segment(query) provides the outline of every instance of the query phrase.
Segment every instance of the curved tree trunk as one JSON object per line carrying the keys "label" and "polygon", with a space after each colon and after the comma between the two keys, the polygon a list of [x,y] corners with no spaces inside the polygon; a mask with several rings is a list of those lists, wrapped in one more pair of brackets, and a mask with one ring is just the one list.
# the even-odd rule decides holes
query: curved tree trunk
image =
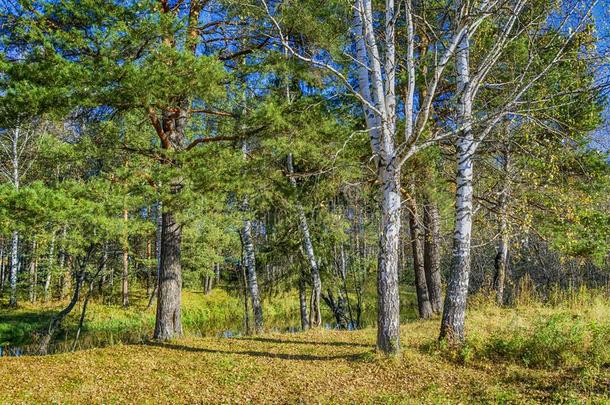
{"label": "curved tree trunk", "polygon": [[[317,327],[321,325],[321,309],[320,305],[322,288],[318,263],[315,254],[305,212],[301,204],[297,201],[297,207],[299,219],[299,225],[303,239],[303,247],[310,266],[312,283],[312,290],[310,302],[310,314],[309,323],[310,327]],[[287,155],[287,168],[290,175],[294,174],[294,169],[292,159],[292,154]],[[291,176],[290,179],[292,186],[296,189],[297,186],[295,177]]]}
{"label": "curved tree trunk", "polygon": [[426,280],[433,312],[437,314],[442,311],[442,291],[440,267],[440,215],[436,204],[426,199],[424,206],[424,267],[426,275]]}
{"label": "curved tree trunk", "polygon": [[85,278],[85,270],[81,269],[76,277],[76,284],[70,301],[67,306],[52,319],[46,332],[41,339],[38,350],[38,354],[44,355],[48,353],[49,345],[56,331],[58,330],[66,316],[71,312],[77,303],[80,297],[81,288]]}

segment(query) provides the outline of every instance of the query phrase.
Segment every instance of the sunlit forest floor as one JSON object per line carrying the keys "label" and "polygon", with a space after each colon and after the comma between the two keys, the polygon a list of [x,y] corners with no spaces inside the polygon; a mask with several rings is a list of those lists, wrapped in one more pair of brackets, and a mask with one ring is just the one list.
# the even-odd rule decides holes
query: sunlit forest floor
{"label": "sunlit forest floor", "polygon": [[190,337],[165,344],[146,342],[139,344],[123,344],[40,357],[30,356],[0,358],[0,403],[246,403],[451,403],[493,402],[534,403],[539,402],[608,403],[610,399],[610,303],[600,295],[588,295],[559,305],[524,303],[505,309],[473,300],[468,316],[468,343],[458,351],[436,343],[439,320],[413,321],[402,326],[402,352],[398,358],[388,360],[374,351],[375,330],[371,328],[357,331],[316,330],[299,333],[270,333],[255,337]]}

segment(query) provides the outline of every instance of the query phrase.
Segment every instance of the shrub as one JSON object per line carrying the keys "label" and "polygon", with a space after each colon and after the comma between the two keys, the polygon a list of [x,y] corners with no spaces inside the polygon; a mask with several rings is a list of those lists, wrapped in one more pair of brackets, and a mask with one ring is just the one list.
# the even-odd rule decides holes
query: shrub
{"label": "shrub", "polygon": [[571,314],[557,314],[545,319],[540,319],[534,323],[532,327],[505,328],[501,331],[491,336],[484,349],[484,353],[487,357],[522,362],[525,366],[540,367],[585,366],[589,365],[598,366],[610,360],[610,324],[600,324],[594,321],[586,322]]}

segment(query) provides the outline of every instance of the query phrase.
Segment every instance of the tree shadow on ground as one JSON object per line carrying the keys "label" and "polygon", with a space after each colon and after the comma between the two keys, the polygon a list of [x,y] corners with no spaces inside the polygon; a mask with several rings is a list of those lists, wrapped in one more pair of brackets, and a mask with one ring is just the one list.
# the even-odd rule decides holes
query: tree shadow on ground
{"label": "tree shadow on ground", "polygon": [[371,353],[368,351],[352,354],[334,355],[320,355],[300,354],[274,353],[262,351],[244,350],[245,351],[212,349],[200,347],[194,347],[169,343],[164,343],[151,341],[144,344],[145,345],[168,349],[188,352],[218,354],[225,354],[244,355],[256,357],[263,357],[280,359],[285,360],[325,361],[329,361],[341,359],[351,361],[358,361],[364,358]]}
{"label": "tree shadow on ground", "polygon": [[233,340],[247,340],[268,343],[291,344],[312,345],[319,346],[317,345],[331,346],[335,346],[339,347],[343,346],[350,347],[355,347],[374,348],[374,345],[370,344],[370,345],[359,343],[336,341],[322,342],[316,341],[296,340],[271,338],[259,337],[240,337]]}

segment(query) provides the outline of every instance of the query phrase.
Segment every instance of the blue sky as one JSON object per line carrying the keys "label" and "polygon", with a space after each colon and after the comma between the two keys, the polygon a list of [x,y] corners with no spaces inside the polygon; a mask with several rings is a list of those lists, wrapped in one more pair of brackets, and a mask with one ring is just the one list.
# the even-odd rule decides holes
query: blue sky
{"label": "blue sky", "polygon": [[[598,79],[601,84],[610,85],[610,0],[600,0],[593,11],[596,24],[596,30],[599,38],[598,45],[598,52],[604,57],[598,71]],[[594,147],[606,151],[610,150],[610,106],[607,106],[605,113],[605,122],[603,126],[595,132]],[[606,96],[610,96],[610,87],[605,91]]]}

